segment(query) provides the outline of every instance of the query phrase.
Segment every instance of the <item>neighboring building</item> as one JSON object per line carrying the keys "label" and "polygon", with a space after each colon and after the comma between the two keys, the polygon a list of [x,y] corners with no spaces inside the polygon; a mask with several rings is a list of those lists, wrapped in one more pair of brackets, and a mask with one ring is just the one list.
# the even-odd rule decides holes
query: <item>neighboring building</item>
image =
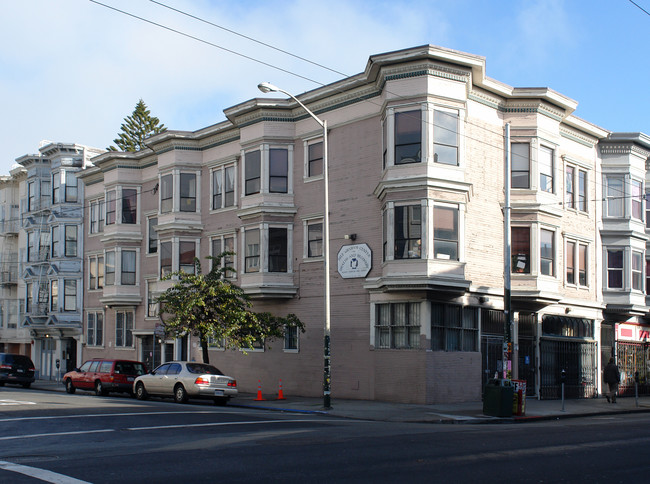
{"label": "neighboring building", "polygon": [[28,330],[21,326],[23,312],[19,294],[24,294],[24,286],[20,278],[19,249],[25,246],[24,233],[21,237],[20,211],[20,188],[25,179],[26,173],[22,167],[15,165],[12,169],[10,175],[0,177],[0,352],[10,352],[31,356],[31,338]]}
{"label": "neighboring building", "polygon": [[[528,393],[551,399],[558,396],[560,369],[566,369],[568,397],[593,397],[600,389],[599,341],[603,333],[613,342],[612,322],[642,324],[648,313],[644,292],[645,243],[643,184],[650,145],[646,136],[613,134],[572,115],[578,103],[548,88],[514,88],[486,77],[483,57],[431,46],[424,46],[372,56],[363,73],[300,95],[300,100],[329,124],[332,391],[334,398],[378,399],[416,403],[456,402],[480,399],[483,382],[502,369],[501,354],[504,337],[504,126],[510,124],[512,161],[512,307],[515,314],[516,372],[527,384]],[[172,284],[159,278],[174,269],[192,271],[195,255],[202,260],[227,248],[234,249],[232,280],[254,298],[255,310],[296,314],[306,325],[306,332],[258,345],[246,352],[224,351],[217,340],[211,343],[210,361],[237,377],[241,390],[254,392],[260,379],[267,393],[281,380],[287,394],[311,396],[322,395],[323,361],[323,142],[321,129],[293,99],[253,99],[224,110],[228,121],[193,132],[167,131],[147,139],[149,149],[135,153],[107,152],[93,159],[94,167],[78,175],[85,185],[83,358],[106,356],[141,359],[151,367],[165,360],[201,358],[197,338],[165,339],[160,333],[155,297]],[[368,249],[369,271],[358,273],[337,265],[352,248]],[[618,190],[630,196],[606,198]]]}
{"label": "neighboring building", "polygon": [[22,304],[20,327],[28,330],[32,345],[31,354],[39,379],[54,379],[76,366],[78,341],[81,337],[82,307],[82,275],[83,187],[77,182],[77,175],[88,166],[90,158],[104,151],[75,144],[45,142],[40,146],[38,154],[22,156],[16,160],[24,169],[26,173],[21,183],[20,204],[20,220],[26,243],[19,248],[20,273],[19,300]]}

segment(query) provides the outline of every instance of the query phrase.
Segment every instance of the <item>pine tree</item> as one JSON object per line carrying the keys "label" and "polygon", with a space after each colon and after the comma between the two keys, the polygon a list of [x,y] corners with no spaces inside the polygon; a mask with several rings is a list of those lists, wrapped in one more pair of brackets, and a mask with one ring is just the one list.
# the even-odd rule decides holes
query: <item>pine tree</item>
{"label": "pine tree", "polygon": [[143,140],[150,136],[165,131],[166,127],[160,123],[159,119],[150,115],[150,112],[143,100],[140,99],[135,108],[131,116],[124,118],[124,122],[121,126],[121,132],[116,139],[113,140],[117,147],[113,146],[106,148],[111,151],[118,151],[118,147],[122,151],[134,152],[139,151],[147,147]]}

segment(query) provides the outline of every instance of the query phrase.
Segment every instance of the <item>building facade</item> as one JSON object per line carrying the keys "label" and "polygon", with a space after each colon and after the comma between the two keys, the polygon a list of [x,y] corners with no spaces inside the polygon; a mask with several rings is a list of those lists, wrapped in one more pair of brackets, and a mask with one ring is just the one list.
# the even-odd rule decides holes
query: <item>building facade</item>
{"label": "building facade", "polygon": [[[650,145],[644,134],[614,134],[572,115],[578,103],[548,88],[513,88],[487,77],[482,57],[429,45],[372,56],[363,73],[300,95],[300,100],[329,125],[329,162],[332,389],[334,397],[422,403],[455,402],[480,399],[484,381],[504,369],[502,350],[505,339],[504,256],[505,152],[511,149],[511,249],[514,375],[527,382],[527,393],[545,398],[557,398],[560,370],[567,371],[567,395],[584,398],[596,395],[600,387],[601,357],[616,351],[616,338],[642,327],[648,311],[645,294],[645,204],[642,194]],[[210,361],[237,378],[242,391],[254,392],[260,380],[266,391],[282,379],[284,391],[294,395],[322,395],[324,300],[323,242],[324,194],[322,130],[297,102],[291,99],[255,98],[224,110],[227,121],[192,132],[167,131],[147,139],[148,149],[134,153],[106,152],[93,159],[94,166],[77,175],[84,185],[83,240],[83,334],[75,333],[77,361],[103,355],[143,360],[150,367],[172,359],[202,359],[196,336],[170,340],[164,335],[154,299],[174,282],[160,277],[174,270],[194,271],[193,259],[198,256],[208,270],[207,256],[233,250],[231,279],[254,299],[256,310],[279,314],[294,313],[307,325],[304,333],[291,333],[282,341],[265,341],[247,351],[225,351],[218,341],[211,342]],[[510,146],[506,145],[505,126],[510,126]]]}

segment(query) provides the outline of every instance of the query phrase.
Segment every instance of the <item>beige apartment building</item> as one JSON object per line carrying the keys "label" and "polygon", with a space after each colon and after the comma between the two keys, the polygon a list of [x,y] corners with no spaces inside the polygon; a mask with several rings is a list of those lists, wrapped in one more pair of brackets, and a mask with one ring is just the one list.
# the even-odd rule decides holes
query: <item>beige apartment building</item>
{"label": "beige apartment building", "polygon": [[[515,88],[487,77],[483,57],[428,45],[372,56],[362,73],[297,96],[303,104],[328,123],[329,165],[332,397],[426,403],[479,400],[485,380],[503,370],[504,314],[504,236],[506,125],[511,128],[511,273],[515,375],[527,382],[527,393],[542,398],[557,398],[561,368],[567,371],[567,396],[585,398],[600,392],[601,358],[617,350],[615,342],[632,327],[631,347],[637,352],[648,311],[645,295],[645,213],[643,191],[650,141],[643,134],[613,134],[573,115],[578,103],[548,88]],[[77,175],[85,187],[83,242],[84,259],[83,334],[79,341],[78,362],[101,355],[142,360],[150,367],[174,359],[201,359],[197,337],[165,338],[154,298],[173,283],[159,278],[174,270],[194,271],[193,258],[199,257],[208,271],[207,256],[234,250],[232,280],[253,298],[256,310],[298,315],[307,330],[278,341],[267,341],[245,352],[224,350],[218,341],[211,342],[210,362],[237,378],[241,391],[276,391],[279,380],[289,395],[319,396],[323,391],[324,266],[323,247],[324,192],[322,128],[292,99],[264,96],[225,109],[226,121],[193,132],[167,131],[147,139],[149,149],[134,153],[107,152],[92,159],[94,166]]]}

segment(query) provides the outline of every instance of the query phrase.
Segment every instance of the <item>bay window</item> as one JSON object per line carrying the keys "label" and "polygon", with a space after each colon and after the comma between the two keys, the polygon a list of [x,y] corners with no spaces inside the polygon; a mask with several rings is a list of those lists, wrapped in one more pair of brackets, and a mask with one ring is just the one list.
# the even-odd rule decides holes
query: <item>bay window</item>
{"label": "bay window", "polygon": [[77,257],[77,241],[78,227],[75,225],[65,225],[65,247],[64,249],[65,253],[65,257]]}
{"label": "bay window", "polygon": [[434,162],[450,165],[458,165],[458,146],[459,142],[458,129],[458,124],[459,118],[458,113],[454,113],[440,110],[434,110],[434,125],[433,129],[434,137]]}
{"label": "bay window", "polygon": [[168,174],[160,177],[160,213],[170,213],[173,209],[173,174]]}
{"label": "bay window", "polygon": [[643,291],[643,253],[638,251],[632,251],[632,263],[631,267],[632,281],[632,290]]}
{"label": "bay window", "polygon": [[421,257],[422,237],[422,230],[421,209],[421,205],[410,205],[408,206],[396,206],[394,210],[394,217],[395,223],[394,228],[395,246],[394,259],[412,259]]}
{"label": "bay window", "polygon": [[515,273],[522,273],[529,274],[530,272],[531,251],[530,242],[530,227],[511,227],[511,271]]}
{"label": "bay window", "polygon": [[610,176],[612,175],[606,177],[606,185],[605,189],[606,195],[605,205],[606,209],[606,216],[611,217],[624,217],[624,202],[625,198],[624,181],[623,176]]}
{"label": "bay window", "polygon": [[553,276],[554,274],[554,259],[555,255],[554,250],[554,232],[549,230],[541,229],[540,232],[540,273],[544,275]]}
{"label": "bay window", "polygon": [[179,269],[184,272],[188,274],[195,274],[195,268],[196,246],[194,241],[179,241]]}
{"label": "bay window", "polygon": [[606,253],[607,255],[607,289],[623,289],[623,277],[624,259],[623,255],[624,253],[622,249],[608,249]]}
{"label": "bay window", "polygon": [[196,212],[197,185],[196,184],[196,174],[190,173],[180,173],[180,212]]}
{"label": "bay window", "polygon": [[106,286],[115,285],[115,251],[106,251],[105,256],[105,282]]}
{"label": "bay window", "polygon": [[260,272],[260,233],[259,229],[250,229],[245,231],[245,273]]}
{"label": "bay window", "polygon": [[269,193],[288,193],[288,150],[286,149],[271,148],[269,151]]}
{"label": "bay window", "polygon": [[172,241],[160,242],[160,272],[162,278],[172,272]]}
{"label": "bay window", "polygon": [[544,146],[539,147],[539,155],[538,164],[540,176],[540,190],[543,191],[553,193],[554,191],[554,150],[551,149]]}
{"label": "bay window", "polygon": [[122,188],[122,215],[121,222],[124,224],[136,224],[137,220],[137,189],[132,189]]}
{"label": "bay window", "polygon": [[268,268],[269,272],[287,272],[287,229],[272,227],[268,229],[269,236],[268,241]]}
{"label": "bay window", "polygon": [[121,250],[121,285],[136,285],[136,251],[130,250]]}
{"label": "bay window", "polygon": [[530,143],[511,143],[511,188],[517,188],[526,189],[530,188]]}
{"label": "bay window", "polygon": [[245,154],[244,172],[245,178],[245,195],[250,195],[260,193],[261,189],[261,153],[259,149]]}
{"label": "bay window", "polygon": [[414,163],[419,163],[421,159],[422,125],[422,110],[415,110],[395,113],[395,125],[394,148],[395,157],[394,160],[395,165]]}
{"label": "bay window", "polygon": [[77,307],[77,280],[64,280],[64,311],[76,311]]}
{"label": "bay window", "polygon": [[231,165],[213,170],[212,175],[212,209],[219,209],[234,206],[235,202],[235,167]]}
{"label": "bay window", "polygon": [[459,260],[458,249],[459,239],[458,216],[458,209],[456,208],[441,206],[435,206],[433,212],[434,240],[433,246],[434,248],[434,258],[438,259],[455,260]]}

